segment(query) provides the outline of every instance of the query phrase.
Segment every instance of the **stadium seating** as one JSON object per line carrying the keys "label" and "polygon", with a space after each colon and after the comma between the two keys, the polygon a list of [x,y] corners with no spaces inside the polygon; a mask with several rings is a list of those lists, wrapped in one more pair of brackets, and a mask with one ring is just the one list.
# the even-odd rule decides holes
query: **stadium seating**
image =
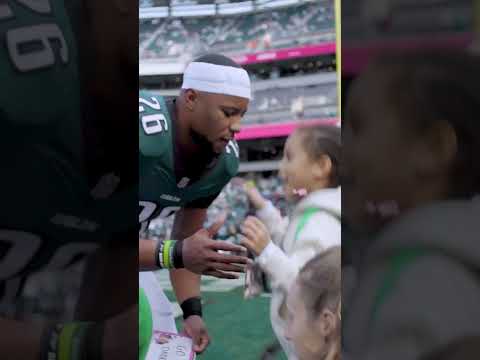
{"label": "stadium seating", "polygon": [[259,12],[251,14],[220,17],[168,18],[141,20],[140,25],[140,59],[165,58],[176,57],[187,52],[193,55],[207,50],[229,54],[258,51],[271,48],[281,48],[300,45],[319,41],[325,34],[334,32],[334,10],[330,2],[321,2],[307,3],[266,12]]}
{"label": "stadium seating", "polygon": [[251,102],[244,121],[245,124],[260,123],[266,123],[288,121],[301,118],[305,119],[314,118],[322,118],[336,116],[337,110],[337,92],[335,83],[321,84],[307,86],[302,86],[279,88],[271,88],[254,92],[254,97]]}
{"label": "stadium seating", "polygon": [[139,0],[139,8],[159,7],[171,5],[171,6],[194,5],[213,4],[217,3],[219,4],[228,3],[243,2],[246,0]]}
{"label": "stadium seating", "polygon": [[[306,120],[333,117],[337,117],[337,91],[335,73],[325,73],[307,74],[301,75],[297,73],[295,77],[289,77],[266,80],[253,80],[253,97],[249,105],[249,108],[242,122],[249,125],[254,124],[277,123],[303,119]],[[177,89],[173,89],[167,95],[176,95],[180,86],[180,82],[175,84]],[[163,85],[158,85],[160,89]],[[165,95],[165,91],[160,93]]]}
{"label": "stadium seating", "polygon": [[[250,207],[247,197],[241,186],[233,179],[223,190],[208,210],[208,215],[207,226],[225,212],[228,214],[227,218],[224,224],[217,234],[217,238],[235,243],[239,243],[239,226],[247,216],[253,211]],[[251,174],[246,178],[254,180],[258,189],[265,198],[271,200],[284,216],[287,215],[289,206],[285,198],[281,179],[277,176],[273,176],[265,178],[260,175]],[[169,236],[173,225],[173,216],[172,218],[153,220],[150,224],[148,231],[149,238],[164,238]]]}
{"label": "stadium seating", "polygon": [[169,1],[167,0],[139,0],[139,6],[140,8],[155,7],[168,6]]}

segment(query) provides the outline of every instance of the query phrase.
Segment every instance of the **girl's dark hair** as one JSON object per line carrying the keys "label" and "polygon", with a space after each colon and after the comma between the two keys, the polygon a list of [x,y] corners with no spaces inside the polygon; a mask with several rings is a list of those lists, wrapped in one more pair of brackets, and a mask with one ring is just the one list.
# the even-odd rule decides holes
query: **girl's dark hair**
{"label": "girl's dark hair", "polygon": [[341,299],[341,246],[336,246],[326,250],[307,262],[298,275],[297,281],[300,288],[300,292],[304,300],[307,309],[313,317],[319,316],[324,308],[330,309],[334,313],[338,311]]}
{"label": "girl's dark hair", "polygon": [[379,58],[368,67],[370,72],[388,71],[389,81],[388,98],[391,104],[404,120],[412,122],[417,128],[418,133],[428,130],[436,121],[447,121],[456,133],[458,148],[456,159],[452,171],[452,196],[459,197],[470,197],[480,191],[480,57],[467,52],[449,53],[444,50],[431,52],[390,55]]}
{"label": "girl's dark hair", "polygon": [[330,125],[321,125],[317,126],[309,127],[306,126],[300,127],[295,131],[302,135],[302,144],[308,156],[314,161],[325,155],[329,157],[332,163],[332,169],[329,183],[329,187],[334,188],[340,186],[340,181],[339,177],[340,171],[341,141],[341,131],[339,127]]}

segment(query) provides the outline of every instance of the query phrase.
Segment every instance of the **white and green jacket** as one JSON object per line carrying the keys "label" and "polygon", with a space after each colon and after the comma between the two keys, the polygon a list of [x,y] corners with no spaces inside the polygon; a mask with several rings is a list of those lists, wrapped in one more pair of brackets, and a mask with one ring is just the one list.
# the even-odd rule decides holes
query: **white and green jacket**
{"label": "white and green jacket", "polygon": [[440,202],[415,209],[403,215],[388,225],[374,238],[359,269],[358,282],[353,292],[346,316],[342,319],[344,348],[352,359],[373,360],[420,359],[434,351],[467,337],[480,336],[480,197],[469,200]]}
{"label": "white and green jacket", "polygon": [[300,201],[289,218],[282,218],[281,214],[270,202],[256,213],[257,217],[266,225],[270,232],[272,241],[264,250],[256,260],[268,276],[272,290],[271,309],[271,316],[272,326],[284,350],[290,359],[296,358],[289,342],[285,339],[284,334],[286,323],[286,307],[285,303],[287,292],[294,281],[300,269],[317,254],[332,246],[341,245],[341,226],[340,222],[341,210],[341,188],[320,190],[312,193]]}

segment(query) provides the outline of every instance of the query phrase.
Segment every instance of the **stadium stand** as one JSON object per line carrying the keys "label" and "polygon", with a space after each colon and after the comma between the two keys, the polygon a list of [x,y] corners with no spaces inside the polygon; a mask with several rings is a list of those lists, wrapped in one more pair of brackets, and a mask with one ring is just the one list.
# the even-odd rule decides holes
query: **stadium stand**
{"label": "stadium stand", "polygon": [[140,58],[145,59],[151,59],[176,57],[186,52],[195,54],[207,51],[221,52],[227,54],[246,53],[269,49],[283,48],[334,40],[334,9],[329,2],[325,2],[325,6],[319,6],[319,2],[312,2],[288,7],[275,10],[239,15],[216,17],[161,18],[144,20],[140,20]]}
{"label": "stadium stand", "polygon": [[[269,80],[254,80],[253,85],[253,97],[248,110],[243,120],[243,124],[278,123],[295,120],[303,120],[324,118],[337,116],[337,100],[336,77],[335,73],[320,72],[312,74],[306,74],[276,78],[271,76],[271,73],[266,75]],[[164,79],[157,88],[161,91],[154,89],[150,91],[163,95],[172,96],[177,94],[181,83],[181,76],[168,77],[170,84],[175,87],[168,89],[165,85],[169,82]]]}
{"label": "stadium stand", "polygon": [[245,123],[263,123],[289,121],[293,119],[310,118],[320,118],[334,116],[336,115],[337,94],[335,84],[325,84],[279,88],[272,88],[263,90],[255,91],[254,96],[245,117]]}
{"label": "stadium stand", "polygon": [[139,2],[139,6],[140,8],[155,7],[167,6],[169,5],[169,1],[167,0],[140,0]]}
{"label": "stadium stand", "polygon": [[[242,221],[251,211],[248,199],[241,185],[237,184],[233,179],[223,190],[208,210],[208,217],[209,221],[217,218],[224,212],[228,214],[226,221],[217,235],[219,239],[227,240],[234,243],[240,243],[239,232],[239,225]],[[248,180],[253,180],[261,193],[265,198],[271,201],[282,213],[285,217],[288,211],[288,204],[286,200],[282,185],[282,181],[278,176],[274,175],[268,177],[264,177],[259,174],[250,173],[244,177]],[[165,219],[157,219],[152,221],[146,235],[152,238],[162,238],[170,236],[171,231],[173,224],[173,217]]]}

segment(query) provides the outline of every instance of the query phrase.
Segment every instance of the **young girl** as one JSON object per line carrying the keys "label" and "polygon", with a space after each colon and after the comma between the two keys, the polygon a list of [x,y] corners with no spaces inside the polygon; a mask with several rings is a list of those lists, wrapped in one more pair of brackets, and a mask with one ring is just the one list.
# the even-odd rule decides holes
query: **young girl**
{"label": "young girl", "polygon": [[286,321],[286,298],[287,292],[302,266],[315,255],[330,247],[341,244],[341,228],[340,221],[341,195],[339,186],[340,128],[327,126],[299,128],[289,137],[285,145],[280,171],[280,176],[284,179],[286,197],[298,202],[289,221],[285,222],[278,211],[270,202],[264,201],[257,213],[257,217],[248,217],[244,222],[242,232],[245,237],[243,243],[257,256],[256,261],[268,276],[272,290],[271,309],[270,313],[273,330],[289,359],[296,359],[292,345],[285,339]]}
{"label": "young girl", "polygon": [[343,338],[345,349],[353,359],[418,359],[460,339],[479,335],[480,311],[480,260],[479,241],[480,199],[474,195],[480,193],[480,67],[478,58],[468,54],[451,54],[444,52],[391,56],[374,62],[354,83],[348,98],[343,134],[346,175],[344,187],[344,213],[350,225],[368,239],[360,264],[358,281],[343,320]]}
{"label": "young girl", "polygon": [[295,351],[299,360],[340,360],[341,320],[340,310],[341,298],[341,248],[337,246],[324,251],[311,260],[302,268],[287,297],[288,316],[286,337],[293,343]]}

